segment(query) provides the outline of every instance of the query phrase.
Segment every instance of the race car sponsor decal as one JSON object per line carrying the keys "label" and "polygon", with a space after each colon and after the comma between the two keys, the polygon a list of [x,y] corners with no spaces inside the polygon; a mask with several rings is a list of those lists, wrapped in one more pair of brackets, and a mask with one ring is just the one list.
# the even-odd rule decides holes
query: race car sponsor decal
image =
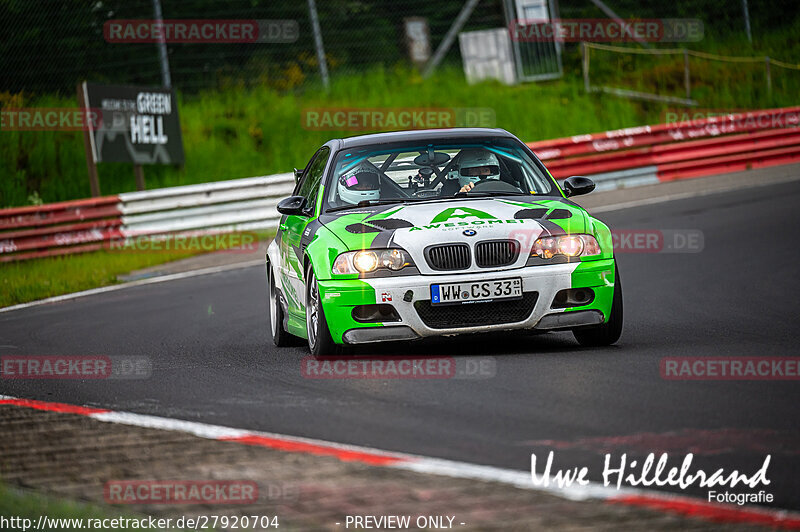
{"label": "race car sponsor decal", "polygon": [[424,250],[427,246],[437,243],[456,242],[467,242],[471,245],[484,240],[512,239],[522,230],[528,237],[520,250],[521,255],[529,254],[531,244],[540,236],[561,235],[570,232],[583,232],[586,228],[585,215],[582,209],[558,198],[537,197],[524,201],[496,198],[445,199],[441,201],[416,203],[412,201],[389,207],[379,206],[351,211],[347,210],[320,216],[321,222],[351,250],[366,249],[382,249],[398,247],[409,253],[422,273],[426,273]]}
{"label": "race car sponsor decal", "polygon": [[458,219],[473,218],[477,218],[485,220],[493,219],[497,219],[496,217],[481,210],[464,206],[456,206],[458,207],[449,208],[442,211],[431,220],[431,223],[444,222],[448,221],[454,218]]}

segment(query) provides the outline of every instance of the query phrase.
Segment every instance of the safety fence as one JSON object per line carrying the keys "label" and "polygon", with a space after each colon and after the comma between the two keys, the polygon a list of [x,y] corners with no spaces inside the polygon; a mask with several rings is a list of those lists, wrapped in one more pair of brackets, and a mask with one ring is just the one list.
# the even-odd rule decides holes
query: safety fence
{"label": "safety fence", "polygon": [[[773,91],[774,68],[781,69],[786,72],[800,72],[800,64],[794,64],[766,56],[755,57],[751,56],[728,56],[687,49],[643,48],[633,48],[587,42],[582,42],[581,46],[584,87],[586,92],[601,92],[631,99],[658,101],[688,106],[697,106],[698,102],[692,98],[693,77],[690,62],[692,58],[705,62],[702,68],[695,68],[695,73],[708,70],[708,62],[735,64],[743,65],[748,64],[763,68],[763,82],[767,94],[771,95]],[[659,57],[679,56],[682,66],[681,70],[682,80],[674,80],[674,85],[683,86],[684,96],[680,97],[632,90],[627,88],[593,85],[591,79],[591,50],[603,51],[628,57],[644,56]],[[637,77],[642,75],[641,70],[628,65],[627,70]],[[620,70],[616,70],[618,78]],[[665,64],[660,69],[664,70]]]}
{"label": "safety fence", "polygon": [[126,240],[147,236],[166,238],[170,235],[195,233],[199,231],[219,234],[276,228],[279,217],[275,206],[280,199],[291,194],[294,186],[293,174],[281,174],[121,194],[99,198],[0,210],[0,262],[5,262],[107,249],[115,245],[122,248]]}
{"label": "safety fence", "polygon": [[[0,262],[5,262],[106,249],[130,239],[148,235],[157,238],[200,231],[219,233],[275,229],[280,217],[276,209],[277,202],[290,194],[294,186],[293,174],[286,173],[273,175],[129,193],[99,198],[0,210]],[[791,107],[610,131],[531,143],[529,145],[559,180],[574,175],[586,175],[596,181],[598,190],[641,185],[800,161],[800,107]]]}
{"label": "safety fence", "polygon": [[800,161],[800,107],[791,107],[705,118],[695,120],[638,127],[530,143],[530,147],[545,163],[555,177],[561,179],[574,175],[586,175],[596,181],[598,190],[658,183],[664,181],[757,168]]}

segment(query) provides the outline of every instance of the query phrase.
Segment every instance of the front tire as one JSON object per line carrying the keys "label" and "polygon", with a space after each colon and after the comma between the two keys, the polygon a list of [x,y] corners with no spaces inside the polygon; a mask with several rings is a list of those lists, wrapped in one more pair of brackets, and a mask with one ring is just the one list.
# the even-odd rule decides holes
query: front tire
{"label": "front tire", "polygon": [[308,344],[309,350],[313,356],[318,357],[328,356],[336,354],[339,350],[332,338],[328,327],[321,301],[318,283],[312,268],[310,265],[306,274],[307,284],[306,317]]}
{"label": "front tire", "polygon": [[586,347],[600,347],[612,345],[620,338],[623,326],[623,303],[621,279],[618,268],[615,264],[615,283],[611,310],[609,319],[606,323],[596,326],[573,329],[573,335],[580,345]]}
{"label": "front tire", "polygon": [[280,303],[279,295],[271,265],[267,263],[267,272],[269,288],[269,301],[270,327],[273,343],[278,347],[285,347],[290,346],[296,341],[296,337],[287,332],[284,328],[285,317],[282,306]]}

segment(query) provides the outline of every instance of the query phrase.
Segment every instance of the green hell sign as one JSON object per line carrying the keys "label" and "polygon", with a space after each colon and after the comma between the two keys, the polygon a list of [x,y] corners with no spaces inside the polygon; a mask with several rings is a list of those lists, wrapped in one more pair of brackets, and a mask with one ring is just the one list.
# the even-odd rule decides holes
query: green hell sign
{"label": "green hell sign", "polygon": [[139,165],[162,164],[181,165],[185,161],[176,98],[173,90],[161,88],[108,85],[85,83],[84,88],[87,107],[99,110],[102,116],[98,128],[92,131],[92,150],[95,162],[124,162]]}

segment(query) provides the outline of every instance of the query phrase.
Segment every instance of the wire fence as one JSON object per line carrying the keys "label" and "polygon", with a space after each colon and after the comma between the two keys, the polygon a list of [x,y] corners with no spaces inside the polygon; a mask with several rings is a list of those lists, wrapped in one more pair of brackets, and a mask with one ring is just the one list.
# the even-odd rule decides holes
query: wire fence
{"label": "wire fence", "polygon": [[[410,70],[416,66],[422,71],[468,3],[474,6],[460,31],[508,28],[508,5],[523,0],[296,0],[96,0],[0,0],[0,16],[4,22],[0,48],[0,102],[14,102],[13,94],[24,93],[26,102],[39,95],[72,96],[79,81],[141,85],[161,85],[163,78],[158,43],[109,38],[108,25],[116,21],[153,21],[158,3],[164,21],[219,21],[291,22],[296,30],[292,39],[264,41],[204,39],[194,42],[169,41],[164,45],[172,85],[184,94],[235,87],[262,87],[280,91],[303,91],[321,86],[321,58],[334,82],[377,66]],[[658,48],[670,44],[654,44],[644,49],[588,43],[582,56],[578,42],[563,43],[563,75],[578,80],[583,67],[586,87],[625,96],[689,105],[728,89],[717,82],[725,77],[738,87],[751,87],[753,107],[792,103],[783,98],[800,87],[800,76],[791,60],[800,57],[798,40],[776,42],[772,35],[790,35],[786,28],[799,28],[796,0],[749,0],[749,29],[762,50],[780,50],[780,57],[733,57],[679,48]],[[713,43],[743,39],[745,27],[741,0],[678,0],[671,5],[637,0],[618,0],[603,3],[596,0],[549,0],[555,8],[552,14],[562,19],[601,19],[609,16],[599,5],[612,5],[617,15],[626,20],[666,17],[694,17],[702,21],[705,33],[698,47],[713,50]],[[443,58],[443,65],[462,66],[457,38]],[[311,5],[315,3],[320,37],[315,39]]]}
{"label": "wire fence", "polygon": [[[4,21],[0,46],[0,92],[73,95],[77,81],[88,79],[96,82],[160,85],[162,81],[158,45],[153,43],[108,40],[108,25],[111,21],[155,19],[153,0],[0,0],[0,18]],[[228,21],[292,21],[297,29],[294,40],[274,42],[220,42],[213,39],[197,42],[166,42],[166,49],[173,86],[186,93],[233,86],[264,86],[279,90],[301,90],[320,81],[320,68],[309,0],[158,0],[164,21],[195,20]],[[385,67],[421,67],[438,47],[466,4],[475,4],[461,31],[506,28],[509,22],[503,0],[315,0],[325,63],[333,80],[378,65]],[[706,38],[721,40],[744,35],[743,0],[680,0],[670,3],[635,0],[606,1],[623,20],[668,17],[693,17],[703,21]],[[796,0],[749,0],[748,25],[756,39],[767,39],[774,30],[792,24],[797,18]],[[597,19],[609,17],[597,0],[549,0],[555,8],[552,15],[565,19]],[[565,73],[579,75],[580,63],[577,43],[565,43]],[[444,57],[443,64],[461,65],[458,39]],[[423,35],[424,46],[410,38],[410,32]],[[779,44],[799,52],[797,43],[787,42]],[[771,66],[782,67],[781,62],[770,59]]]}
{"label": "wire fence", "polygon": [[[162,78],[157,44],[120,40],[109,42],[108,25],[111,21],[154,19],[154,0],[102,0],[95,2],[76,0],[2,0],[0,10],[6,35],[0,41],[0,91],[73,95],[77,81],[88,79],[98,82],[161,85]],[[269,0],[159,0],[164,21],[195,20],[226,21],[291,21],[297,25],[296,39],[286,42],[219,42],[211,39],[200,42],[166,42],[172,86],[186,92],[234,86],[266,86],[280,90],[293,90],[321,80],[308,2],[303,0],[293,2]],[[427,0],[318,0],[316,4],[326,62],[332,78],[376,66],[413,65],[406,28],[408,18],[424,20],[423,30],[429,35],[429,54],[436,49],[464,5],[462,1],[434,2]],[[505,27],[502,0],[481,0],[463,26],[464,31]],[[445,58],[445,62],[460,63],[457,40]]]}
{"label": "wire fence", "polygon": [[[693,107],[710,92],[725,92],[729,87],[717,85],[720,79],[726,79],[734,85],[751,87],[752,100],[771,100],[775,91],[781,92],[781,96],[796,97],[796,89],[800,80],[800,64],[794,64],[767,56],[728,56],[681,48],[650,49],[614,46],[587,42],[582,44],[584,89],[588,92],[603,92],[629,98],[671,103]],[[598,57],[592,51],[608,53],[607,57]],[[657,93],[652,91],[653,86],[662,89]]]}

